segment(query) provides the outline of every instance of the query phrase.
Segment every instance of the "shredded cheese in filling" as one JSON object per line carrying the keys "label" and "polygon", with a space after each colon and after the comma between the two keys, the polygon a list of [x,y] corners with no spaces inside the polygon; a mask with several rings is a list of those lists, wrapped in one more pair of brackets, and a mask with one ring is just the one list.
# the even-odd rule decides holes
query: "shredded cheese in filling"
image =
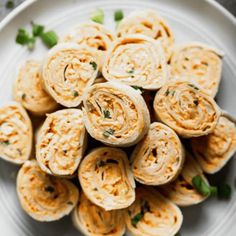
{"label": "shredded cheese in filling", "polygon": [[31,122],[26,112],[22,106],[16,103],[12,103],[11,105],[5,106],[0,109],[0,156],[6,160],[17,164],[21,164],[26,161],[29,157],[31,152],[32,142],[32,131]]}
{"label": "shredded cheese in filling", "polygon": [[125,153],[121,150],[116,148],[111,148],[105,147],[96,149],[88,155],[83,160],[80,166],[79,173],[79,177],[82,188],[87,197],[94,203],[99,206],[105,209],[105,210],[120,209],[124,208],[128,206],[134,201],[135,195],[134,189],[135,185],[133,177],[131,173],[127,157]]}
{"label": "shredded cheese in filling", "polygon": [[236,129],[235,124],[230,121],[224,117],[220,117],[219,121],[216,126],[216,127],[212,133],[206,136],[195,138],[191,140],[191,146],[195,156],[197,157],[198,161],[202,168],[206,173],[215,173],[223,167],[236,151]]}
{"label": "shredded cheese in filling", "polygon": [[173,130],[163,124],[155,122],[151,124],[150,128],[148,133],[142,141],[142,142],[138,144],[132,154],[131,160],[132,164],[132,170],[136,180],[144,184],[151,185],[162,185],[174,180],[177,176],[181,170],[183,165],[184,159],[184,151],[181,143],[178,137]]}
{"label": "shredded cheese in filling", "polygon": [[72,175],[77,169],[81,159],[84,152],[86,141],[86,134],[85,127],[82,120],[82,111],[78,109],[64,109],[48,115],[46,120],[40,131],[37,144],[37,159],[44,170],[48,173],[52,173],[56,175]]}
{"label": "shredded cheese in filling", "polygon": [[205,135],[213,131],[218,121],[220,115],[220,111],[217,105],[213,99],[199,90],[196,86],[187,82],[172,82],[161,88],[156,95],[154,102],[154,107],[156,114],[158,118],[176,131],[180,135],[184,137],[195,137]]}
{"label": "shredded cheese in filling", "polygon": [[61,218],[65,215],[69,214],[76,204],[78,199],[78,190],[71,182],[48,175],[40,169],[36,161],[27,161],[22,167],[19,172],[17,179],[17,190],[20,201],[23,208],[30,216],[37,220],[42,221],[49,221],[56,220]]}

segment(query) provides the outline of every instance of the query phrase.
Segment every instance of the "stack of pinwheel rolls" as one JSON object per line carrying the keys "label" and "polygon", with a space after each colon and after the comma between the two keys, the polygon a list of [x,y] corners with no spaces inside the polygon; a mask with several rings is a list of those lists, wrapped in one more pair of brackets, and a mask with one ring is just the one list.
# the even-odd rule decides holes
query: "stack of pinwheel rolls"
{"label": "stack of pinwheel rolls", "polygon": [[[236,151],[236,124],[234,119],[220,108],[214,99],[220,87],[223,53],[211,46],[198,42],[190,42],[180,45],[175,41],[175,34],[169,23],[153,10],[144,10],[131,13],[120,22],[114,33],[101,24],[92,22],[83,23],[64,35],[56,45],[40,60],[27,60],[19,69],[13,90],[13,96],[16,101],[0,107],[0,158],[16,164],[22,164],[17,177],[17,193],[22,207],[28,215],[39,221],[55,221],[72,212],[73,225],[85,236],[122,236],[126,230],[133,236],[175,236],[181,228],[183,218],[180,208],[201,203],[209,197],[200,193],[193,184],[193,178],[197,176],[209,184],[205,174],[214,174],[223,168]],[[42,124],[36,136],[36,150],[32,152],[33,134],[31,118],[36,115],[41,116]]]}

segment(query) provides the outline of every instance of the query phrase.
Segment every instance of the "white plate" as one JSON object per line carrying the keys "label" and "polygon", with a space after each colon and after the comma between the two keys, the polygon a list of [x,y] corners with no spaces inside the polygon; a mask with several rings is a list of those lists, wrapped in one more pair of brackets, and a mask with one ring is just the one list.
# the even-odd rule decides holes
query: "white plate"
{"label": "white plate", "polygon": [[[113,15],[115,9],[123,9],[126,16],[131,10],[150,8],[157,10],[164,18],[168,20],[175,33],[178,43],[192,41],[201,41],[217,47],[225,52],[223,71],[223,76],[217,100],[221,107],[229,111],[232,115],[236,116],[236,46],[235,42],[236,34],[236,19],[214,1],[200,0],[103,0],[99,1],[91,0],[41,0],[34,3],[34,0],[29,0],[15,10],[0,25],[0,106],[11,99],[11,89],[18,65],[27,58],[43,58],[47,50],[39,41],[34,52],[28,52],[26,48],[21,47],[14,42],[17,29],[22,26],[26,26],[30,29],[29,22],[32,21],[46,25],[48,29],[53,29],[60,34],[64,34],[81,22],[88,20],[91,12],[97,8],[101,8],[105,11],[106,17],[106,24],[110,29],[114,30]],[[52,223],[39,223],[33,220],[22,211],[18,202],[15,189],[15,174],[18,168],[1,160],[0,163],[0,225],[1,235],[18,236],[26,236],[30,235],[49,236],[55,235],[66,236],[80,235],[73,227],[69,216],[58,222]],[[183,236],[236,236],[236,195],[234,189],[231,201],[220,201],[216,199],[211,199],[197,206],[183,209],[184,217],[184,224],[180,234]],[[233,187],[236,174],[236,161],[232,160],[214,179],[229,182]]]}

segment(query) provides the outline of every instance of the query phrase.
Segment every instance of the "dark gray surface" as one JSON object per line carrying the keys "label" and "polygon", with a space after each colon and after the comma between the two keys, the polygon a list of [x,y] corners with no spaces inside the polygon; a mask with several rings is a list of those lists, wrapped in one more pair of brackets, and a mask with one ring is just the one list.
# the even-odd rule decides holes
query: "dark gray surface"
{"label": "dark gray surface", "polygon": [[[218,2],[222,5],[228,10],[235,16],[236,16],[236,0],[215,0]],[[0,20],[4,18],[12,9],[6,9],[5,5],[6,5],[7,0],[0,0]],[[20,3],[24,1],[25,0],[15,0],[13,1],[15,6],[19,5]],[[203,1],[201,0],[195,0],[198,1]]]}
{"label": "dark gray surface", "polygon": [[215,0],[218,2],[222,5],[228,10],[235,16],[236,16],[236,0]]}

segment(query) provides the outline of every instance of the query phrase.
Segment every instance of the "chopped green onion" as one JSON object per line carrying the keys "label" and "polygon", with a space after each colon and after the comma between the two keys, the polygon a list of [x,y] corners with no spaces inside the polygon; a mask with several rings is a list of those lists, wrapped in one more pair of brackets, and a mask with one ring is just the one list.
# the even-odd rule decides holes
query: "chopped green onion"
{"label": "chopped green onion", "polygon": [[108,137],[109,137],[109,136],[114,134],[115,130],[110,128],[111,129],[109,129],[105,131],[104,130],[103,136]]}
{"label": "chopped green onion", "polygon": [[116,12],[115,10],[114,16],[114,20],[117,22],[121,21],[123,19],[124,15],[122,10],[117,10]]}
{"label": "chopped green onion", "polygon": [[73,91],[73,96],[76,97],[80,94],[76,91]]}
{"label": "chopped green onion", "polygon": [[141,90],[139,91],[143,92],[143,88],[135,85],[130,86],[136,90]]}
{"label": "chopped green onion", "polygon": [[96,9],[92,14],[91,16],[91,20],[97,23],[103,24],[104,22],[104,13],[102,9]]}
{"label": "chopped green onion", "polygon": [[56,45],[58,41],[58,37],[56,33],[53,31],[47,31],[49,32],[42,33],[40,36],[45,45],[49,47],[50,48]]}
{"label": "chopped green onion", "polygon": [[36,24],[34,22],[30,23],[32,24],[32,32],[34,36],[40,36],[44,31],[44,26]]}
{"label": "chopped green onion", "polygon": [[193,84],[188,84],[189,86],[197,90],[198,90],[200,89]]}
{"label": "chopped green onion", "polygon": [[92,61],[88,64],[92,65],[93,69],[96,70],[97,69],[97,65],[96,62]]}
{"label": "chopped green onion", "polygon": [[232,193],[231,187],[227,184],[220,184],[218,187],[218,197],[222,199],[229,199],[231,196],[231,191]]}
{"label": "chopped green onion", "polygon": [[0,143],[5,145],[9,145],[10,144],[9,140],[5,140],[7,141],[1,141]]}
{"label": "chopped green onion", "polygon": [[134,73],[134,69],[127,71],[127,73],[132,74]]}
{"label": "chopped green onion", "polygon": [[131,224],[135,227],[136,227],[137,223],[142,219],[144,215],[140,212],[141,213],[136,214],[131,220]]}
{"label": "chopped green onion", "polygon": [[193,176],[192,183],[194,187],[198,192],[204,196],[208,196],[211,195],[211,189],[210,187],[206,182],[201,176],[198,175],[194,177]]}
{"label": "chopped green onion", "polygon": [[35,41],[36,41],[34,37],[30,37],[28,41],[28,44],[27,45],[29,50],[32,50],[33,49],[35,45]]}
{"label": "chopped green onion", "polygon": [[21,97],[22,97],[23,101],[26,97],[26,94],[24,92]]}
{"label": "chopped green onion", "polygon": [[110,111],[108,110],[104,110],[103,112],[104,118],[109,118],[110,120],[111,116]]}
{"label": "chopped green onion", "polygon": [[168,96],[170,92],[168,88],[165,93],[165,96]]}
{"label": "chopped green onion", "polygon": [[7,1],[5,6],[6,6],[7,9],[11,9],[14,8],[14,2],[12,1]]}
{"label": "chopped green onion", "polygon": [[211,191],[210,195],[212,196],[216,196],[218,193],[218,188],[214,186],[210,186],[210,193]]}
{"label": "chopped green onion", "polygon": [[16,37],[16,43],[23,45],[24,45],[28,44],[30,37],[30,36],[26,30],[22,28],[21,27],[18,31],[18,33]]}

